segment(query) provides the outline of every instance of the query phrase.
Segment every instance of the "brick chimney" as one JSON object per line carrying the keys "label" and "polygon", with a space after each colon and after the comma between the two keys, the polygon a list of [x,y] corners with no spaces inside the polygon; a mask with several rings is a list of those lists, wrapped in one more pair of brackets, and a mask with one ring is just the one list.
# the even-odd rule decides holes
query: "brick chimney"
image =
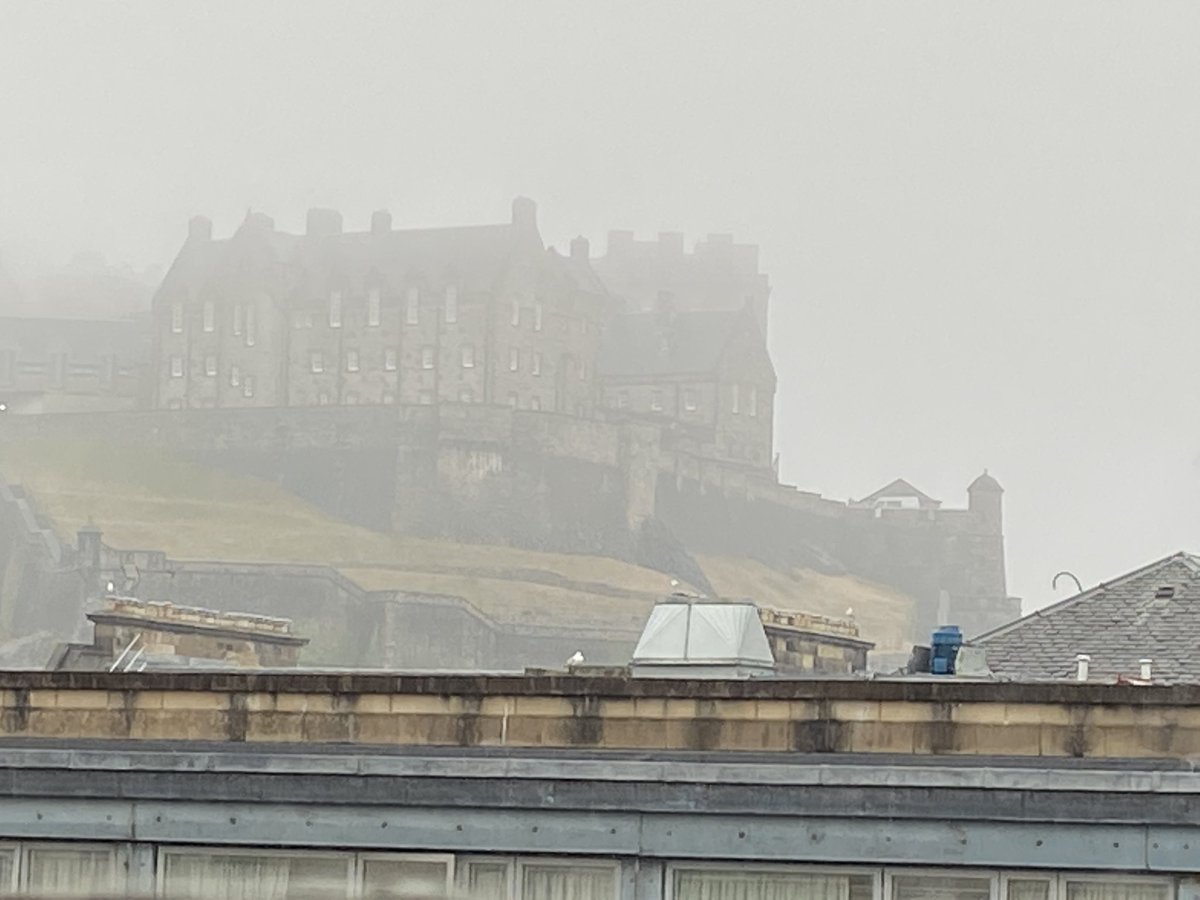
{"label": "brick chimney", "polygon": [[587,238],[581,236],[577,236],[570,242],[570,255],[572,259],[584,261],[588,261],[590,257],[590,244]]}

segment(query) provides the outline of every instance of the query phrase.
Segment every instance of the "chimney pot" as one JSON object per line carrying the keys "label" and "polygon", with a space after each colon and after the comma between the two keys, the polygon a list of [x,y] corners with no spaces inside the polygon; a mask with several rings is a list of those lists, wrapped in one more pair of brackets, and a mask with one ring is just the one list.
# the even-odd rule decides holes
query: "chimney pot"
{"label": "chimney pot", "polygon": [[587,261],[590,257],[590,244],[587,238],[582,236],[577,236],[571,241],[570,248],[570,254],[573,259]]}
{"label": "chimney pot", "polygon": [[371,223],[371,230],[372,234],[383,234],[392,231],[393,222],[391,213],[387,210],[377,210],[372,214]]}
{"label": "chimney pot", "polygon": [[310,236],[322,237],[340,234],[343,229],[342,217],[339,211],[329,209],[313,208],[308,211],[306,221],[306,233]]}

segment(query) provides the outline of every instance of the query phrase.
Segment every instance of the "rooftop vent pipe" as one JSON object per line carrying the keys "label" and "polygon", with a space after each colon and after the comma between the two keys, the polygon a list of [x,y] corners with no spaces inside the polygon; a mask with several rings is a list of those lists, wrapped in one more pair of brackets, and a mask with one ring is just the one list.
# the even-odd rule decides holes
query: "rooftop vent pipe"
{"label": "rooftop vent pipe", "polygon": [[1140,678],[1144,681],[1152,681],[1152,660],[1148,658],[1144,658],[1139,661],[1140,665]]}
{"label": "rooftop vent pipe", "polygon": [[1091,657],[1086,654],[1077,654],[1076,659],[1077,668],[1076,675],[1076,680],[1080,682],[1087,682],[1089,675],[1090,661]]}

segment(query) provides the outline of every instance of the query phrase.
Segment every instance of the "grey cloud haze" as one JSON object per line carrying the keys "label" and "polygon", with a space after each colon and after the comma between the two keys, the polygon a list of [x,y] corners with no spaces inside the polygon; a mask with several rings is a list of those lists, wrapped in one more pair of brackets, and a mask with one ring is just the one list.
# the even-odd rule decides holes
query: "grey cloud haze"
{"label": "grey cloud haze", "polygon": [[9,259],[63,259],[84,249],[139,266],[170,262],[192,214],[208,213],[225,234],[253,207],[296,229],[309,205],[335,206],[358,228],[376,207],[390,207],[399,227],[504,220],[512,195],[537,199],[544,237],[561,248],[578,232],[601,248],[606,229],[683,230],[691,240],[717,230],[757,243],[774,285],[772,343],[780,378],[777,439],[786,480],[835,497],[862,496],[899,474],[953,505],[985,465],[1006,485],[1010,587],[1033,607],[1051,600],[1050,575],[1068,567],[1090,584],[1177,549],[1200,550],[1200,432],[1196,395],[1200,224],[1200,7],[1193,3],[748,3],[726,2],[65,3],[0,1],[0,245]]}

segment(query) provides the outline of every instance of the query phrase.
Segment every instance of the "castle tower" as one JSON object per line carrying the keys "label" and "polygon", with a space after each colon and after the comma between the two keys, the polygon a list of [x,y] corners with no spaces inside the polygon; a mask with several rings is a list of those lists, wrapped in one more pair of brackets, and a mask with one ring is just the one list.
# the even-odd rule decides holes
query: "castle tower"
{"label": "castle tower", "polygon": [[989,533],[1003,534],[1002,498],[1003,488],[986,470],[968,486],[968,509],[976,515]]}

